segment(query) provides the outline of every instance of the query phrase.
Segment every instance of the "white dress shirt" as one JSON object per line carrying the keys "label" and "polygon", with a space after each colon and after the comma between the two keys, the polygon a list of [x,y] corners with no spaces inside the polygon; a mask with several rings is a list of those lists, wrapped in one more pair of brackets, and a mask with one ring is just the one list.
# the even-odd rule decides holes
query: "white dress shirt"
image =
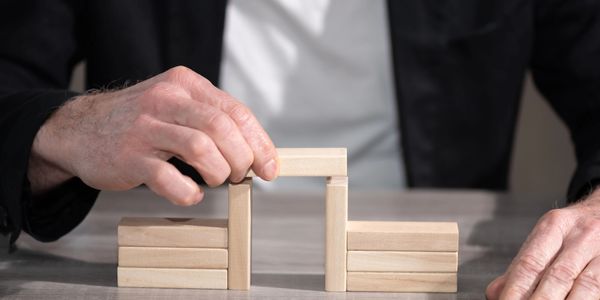
{"label": "white dress shirt", "polygon": [[[405,185],[398,128],[386,5],[384,0],[262,0],[258,1],[230,0],[227,8],[221,76],[221,87],[251,108],[278,147],[347,147],[349,156],[349,178],[351,188],[403,189]],[[322,179],[317,182],[304,179],[286,180],[279,178],[278,185],[292,188],[323,187]]]}

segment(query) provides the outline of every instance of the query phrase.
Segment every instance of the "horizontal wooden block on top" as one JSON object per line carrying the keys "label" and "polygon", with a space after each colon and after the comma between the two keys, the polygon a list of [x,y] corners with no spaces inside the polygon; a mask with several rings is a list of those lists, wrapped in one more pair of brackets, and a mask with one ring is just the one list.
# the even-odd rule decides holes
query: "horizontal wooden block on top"
{"label": "horizontal wooden block on top", "polygon": [[118,267],[118,287],[138,287],[161,288],[187,288],[210,289],[227,289],[227,270],[221,269],[196,269],[142,268]]}
{"label": "horizontal wooden block on top", "polygon": [[[347,176],[347,148],[277,148],[280,166],[279,176],[311,176],[318,177],[341,176]],[[247,176],[252,177],[256,176],[254,172],[250,171]]]}
{"label": "horizontal wooden block on top", "polygon": [[123,218],[118,226],[118,246],[125,246],[148,247],[161,247],[206,248],[227,248],[228,244],[228,221],[225,219],[199,219],[177,218],[147,218]]}
{"label": "horizontal wooden block on top", "polygon": [[348,230],[348,251],[354,250],[413,251],[431,251],[454,252],[458,252],[458,225],[454,222],[391,222],[369,221],[350,221],[347,226]]}
{"label": "horizontal wooden block on top", "polygon": [[348,272],[347,279],[347,290],[361,292],[446,292],[448,293],[457,291],[457,273],[421,273],[399,272]]}
{"label": "horizontal wooden block on top", "polygon": [[181,268],[204,269],[226,269],[228,266],[228,250],[216,248],[181,248],[147,247],[119,247],[118,254],[118,262],[119,266],[124,267],[164,268]]}
{"label": "horizontal wooden block on top", "polygon": [[416,252],[394,251],[348,251],[347,256],[347,271],[394,272],[457,272],[458,264],[458,257],[457,252]]}

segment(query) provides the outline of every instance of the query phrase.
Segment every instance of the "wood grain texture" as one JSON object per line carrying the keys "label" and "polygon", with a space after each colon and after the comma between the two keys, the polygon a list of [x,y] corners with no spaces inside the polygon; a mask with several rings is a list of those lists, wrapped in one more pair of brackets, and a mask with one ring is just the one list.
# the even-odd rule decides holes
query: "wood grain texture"
{"label": "wood grain texture", "polygon": [[347,250],[346,231],[348,208],[348,177],[343,177],[331,177],[327,179],[326,186],[326,225],[325,236],[326,240],[325,245],[325,291],[346,291],[346,254]]}
{"label": "wood grain texture", "polygon": [[136,247],[119,247],[118,254],[118,265],[124,267],[166,268],[182,268],[205,269],[226,269],[228,266],[228,250],[217,248],[180,248]]}
{"label": "wood grain texture", "polygon": [[250,289],[251,265],[251,214],[252,182],[252,178],[247,178],[239,184],[230,184],[228,190],[229,196],[229,257],[228,280],[229,289],[246,290]]}
{"label": "wood grain texture", "polygon": [[[313,176],[317,177],[340,176],[347,176],[347,152],[346,148],[277,148],[280,166],[279,176]],[[253,171],[250,171],[247,176],[252,177],[256,176]]]}
{"label": "wood grain texture", "polygon": [[348,251],[347,256],[347,271],[398,272],[457,272],[458,264],[458,257],[457,252],[423,252],[377,251]]}
{"label": "wood grain texture", "polygon": [[157,268],[140,268],[118,267],[118,287],[137,287],[160,288],[187,288],[210,289],[227,289],[227,270],[207,269],[179,269]]}
{"label": "wood grain texture", "polygon": [[202,219],[180,218],[123,218],[118,226],[118,246],[125,246],[148,247],[173,247],[196,248],[227,248],[227,220],[221,219]]}
{"label": "wood grain texture", "polygon": [[454,252],[458,252],[458,227],[457,223],[451,222],[389,222],[367,221],[350,221],[348,224],[348,250],[376,250],[399,251],[431,251]]}
{"label": "wood grain texture", "polygon": [[347,287],[348,291],[377,292],[445,292],[450,293],[457,292],[457,273],[411,273],[389,272],[348,272],[348,278]]}

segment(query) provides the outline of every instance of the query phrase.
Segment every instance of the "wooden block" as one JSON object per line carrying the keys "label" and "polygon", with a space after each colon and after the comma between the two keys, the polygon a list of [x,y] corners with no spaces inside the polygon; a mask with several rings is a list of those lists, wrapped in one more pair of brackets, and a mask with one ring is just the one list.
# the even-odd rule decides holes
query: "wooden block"
{"label": "wooden block", "polygon": [[246,290],[250,289],[251,263],[251,209],[252,187],[252,179],[248,178],[239,184],[229,184],[229,256],[228,281],[229,289]]}
{"label": "wooden block", "polygon": [[227,289],[227,270],[221,269],[196,269],[142,268],[118,267],[118,287],[137,287],[160,288],[187,288],[210,289]]}
{"label": "wooden block", "polygon": [[148,247],[160,247],[209,248],[228,248],[227,240],[228,236],[227,229],[227,220],[221,219],[201,219],[179,218],[123,218],[119,224],[118,229],[118,246],[125,246]]}
{"label": "wooden block", "polygon": [[408,252],[386,251],[349,251],[347,255],[347,271],[396,272],[457,272],[458,264],[458,257],[457,252]]}
{"label": "wooden block", "polygon": [[346,235],[346,231],[348,204],[348,177],[331,177],[327,179],[326,188],[326,226],[325,235],[326,239],[325,276],[325,291],[346,291],[346,254],[347,250]]}
{"label": "wooden block", "polygon": [[[279,176],[321,176],[325,177],[332,176],[347,176],[347,152],[346,148],[277,148],[280,166]],[[247,176],[252,177],[256,176],[254,172],[250,171]]]}
{"label": "wooden block", "polygon": [[118,262],[119,266],[126,267],[164,268],[182,268],[205,269],[226,269],[228,266],[228,250],[217,248],[167,248],[145,247],[119,247],[118,254]]}
{"label": "wooden block", "polygon": [[375,292],[447,292],[449,293],[457,291],[457,273],[413,273],[379,272],[348,272],[348,281],[347,285],[348,291]]}
{"label": "wooden block", "polygon": [[376,250],[399,251],[431,251],[454,252],[458,252],[458,227],[457,223],[451,222],[386,222],[364,221],[350,221],[348,224],[348,250]]}

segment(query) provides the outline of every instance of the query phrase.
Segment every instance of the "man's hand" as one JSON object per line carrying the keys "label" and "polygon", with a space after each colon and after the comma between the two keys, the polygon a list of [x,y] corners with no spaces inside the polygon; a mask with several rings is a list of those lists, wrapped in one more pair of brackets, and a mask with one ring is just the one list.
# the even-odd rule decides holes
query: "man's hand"
{"label": "man's hand", "polygon": [[487,299],[600,299],[600,189],[597,190],[580,203],[561,209],[555,209],[545,214],[540,220],[505,273],[489,284],[486,293]]}
{"label": "man's hand", "polygon": [[34,140],[28,173],[34,194],[42,192],[76,176],[91,187],[107,190],[124,190],[145,184],[156,193],[179,205],[190,205],[199,202],[203,196],[203,192],[191,178],[183,175],[173,166],[165,161],[175,156],[185,161],[198,171],[209,186],[221,185],[228,178],[233,182],[241,182],[250,167],[263,179],[272,181],[278,174],[277,153],[272,141],[248,108],[211,84],[208,80],[184,67],[176,67],[166,72],[128,88],[118,91],[85,95],[72,100],[56,111],[42,127]]}

